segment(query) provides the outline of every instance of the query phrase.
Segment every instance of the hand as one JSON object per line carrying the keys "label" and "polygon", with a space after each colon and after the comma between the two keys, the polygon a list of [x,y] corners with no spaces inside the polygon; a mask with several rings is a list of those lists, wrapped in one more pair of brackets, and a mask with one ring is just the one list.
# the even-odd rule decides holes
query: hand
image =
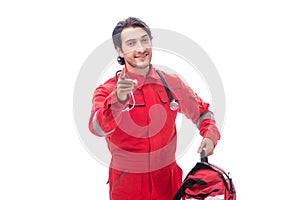
{"label": "hand", "polygon": [[123,69],[118,80],[117,85],[117,96],[119,100],[119,101],[124,102],[128,100],[129,99],[129,95],[132,91],[133,89],[137,84],[137,80],[127,79],[126,80],[125,74],[125,70]]}
{"label": "hand", "polygon": [[198,151],[196,152],[201,153],[204,148],[205,151],[205,157],[212,155],[214,150],[214,145],[213,141],[209,138],[204,138],[201,143],[199,149],[198,147]]}

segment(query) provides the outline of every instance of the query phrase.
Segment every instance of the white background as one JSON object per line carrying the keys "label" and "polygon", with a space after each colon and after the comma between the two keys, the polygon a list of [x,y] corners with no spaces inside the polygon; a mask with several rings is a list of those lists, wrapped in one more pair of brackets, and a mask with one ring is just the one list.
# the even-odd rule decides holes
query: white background
{"label": "white background", "polygon": [[[299,74],[297,70],[300,66],[299,55],[300,51],[299,8],[296,0],[274,1],[261,0],[243,1],[161,1],[157,2],[145,1],[73,1],[12,1],[0,2],[0,89],[1,93],[0,104],[0,160],[0,199],[10,200],[27,199],[108,199],[107,168],[96,161],[83,147],[75,127],[72,110],[74,84],[79,71],[84,61],[93,50],[109,38],[114,27],[118,21],[130,16],[135,16],[144,20],[150,27],[168,29],[181,33],[195,41],[207,52],[217,67],[224,85],[226,97],[226,118],[222,132],[222,137],[210,161],[230,172],[236,187],[239,200],[262,199],[293,199],[298,196],[299,168],[298,142],[299,128]],[[186,173],[197,163],[196,152],[197,143],[178,161]]]}

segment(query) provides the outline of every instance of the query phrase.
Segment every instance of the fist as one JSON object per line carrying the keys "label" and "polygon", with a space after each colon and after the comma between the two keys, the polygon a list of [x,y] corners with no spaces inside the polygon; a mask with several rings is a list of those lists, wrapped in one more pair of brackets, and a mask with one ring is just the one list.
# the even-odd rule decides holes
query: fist
{"label": "fist", "polygon": [[125,74],[125,70],[123,69],[118,80],[117,85],[117,96],[119,101],[124,102],[128,100],[129,99],[129,95],[137,84],[137,80],[127,79],[126,80]]}
{"label": "fist", "polygon": [[204,151],[205,149],[205,157],[209,156],[213,154],[214,148],[215,147],[213,141],[209,138],[204,138],[201,143],[199,149],[198,147],[198,151],[196,152],[201,153],[203,149]]}

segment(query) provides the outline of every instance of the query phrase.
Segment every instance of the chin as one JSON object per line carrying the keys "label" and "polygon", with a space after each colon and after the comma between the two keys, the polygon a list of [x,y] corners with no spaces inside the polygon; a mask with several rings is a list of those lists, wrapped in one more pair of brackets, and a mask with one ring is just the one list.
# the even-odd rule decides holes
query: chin
{"label": "chin", "polygon": [[135,67],[137,68],[141,68],[142,69],[143,68],[147,68],[150,64],[150,60],[148,59],[146,59],[142,61],[138,60],[135,61]]}
{"label": "chin", "polygon": [[136,64],[136,68],[138,68],[142,69],[146,68],[150,65],[149,61],[148,63],[138,63]]}

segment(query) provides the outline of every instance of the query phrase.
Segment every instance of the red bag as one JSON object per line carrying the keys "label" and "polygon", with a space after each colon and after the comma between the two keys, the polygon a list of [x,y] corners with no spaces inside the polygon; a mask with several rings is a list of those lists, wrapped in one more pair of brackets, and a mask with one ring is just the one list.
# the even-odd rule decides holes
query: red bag
{"label": "red bag", "polygon": [[207,157],[201,158],[201,162],[198,162],[194,168],[188,173],[182,185],[177,192],[173,200],[180,200],[182,197],[182,200],[190,199],[213,200],[236,200],[236,194],[234,186],[232,180],[229,176],[229,174],[225,173],[222,169],[216,166],[209,163]]}

